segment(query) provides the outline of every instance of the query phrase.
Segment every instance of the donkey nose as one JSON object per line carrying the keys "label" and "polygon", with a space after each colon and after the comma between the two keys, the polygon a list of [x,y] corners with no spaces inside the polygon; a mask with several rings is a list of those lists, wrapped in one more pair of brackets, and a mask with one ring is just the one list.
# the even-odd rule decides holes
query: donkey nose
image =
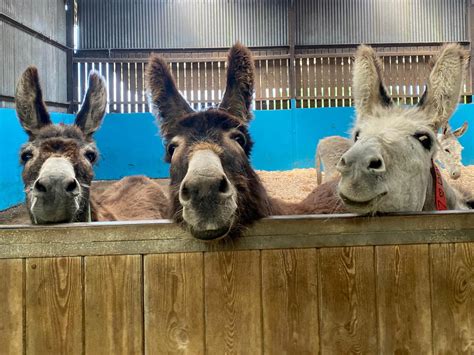
{"label": "donkey nose", "polygon": [[225,175],[219,176],[218,177],[201,175],[197,175],[186,179],[182,182],[179,194],[180,200],[183,202],[194,202],[202,200],[211,201],[218,201],[229,197],[231,194],[230,182]]}
{"label": "donkey nose", "polygon": [[38,194],[46,194],[51,193],[55,191],[68,194],[77,195],[79,192],[79,185],[76,179],[72,178],[67,178],[65,179],[59,176],[45,176],[36,180],[33,186],[34,192]]}

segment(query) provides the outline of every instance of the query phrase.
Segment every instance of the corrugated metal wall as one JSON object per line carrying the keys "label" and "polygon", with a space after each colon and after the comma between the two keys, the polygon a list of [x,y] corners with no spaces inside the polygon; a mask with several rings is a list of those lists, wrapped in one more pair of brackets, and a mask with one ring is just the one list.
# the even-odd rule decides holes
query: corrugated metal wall
{"label": "corrugated metal wall", "polygon": [[[252,47],[288,46],[288,11],[291,0],[133,0],[112,0],[108,1],[78,0],[78,17],[80,32],[79,49],[122,49],[155,48],[171,49],[180,48],[215,48],[230,47],[237,39]],[[316,45],[370,43],[420,43],[454,41],[468,41],[468,0],[295,0],[297,45]]]}
{"label": "corrugated metal wall", "polygon": [[236,1],[206,0],[114,0],[110,1],[78,0],[78,19],[80,32],[79,49],[111,48],[210,48],[230,47],[237,39],[253,46],[285,46],[287,42],[287,16],[288,0],[240,0]]}
{"label": "corrugated metal wall", "polygon": [[[20,75],[28,65],[36,65],[40,73],[45,100],[53,102],[64,103],[68,100],[66,94],[67,83],[66,52],[23,31],[0,19],[0,60],[2,64],[0,68],[0,95],[9,96],[14,96],[15,85]],[[7,16],[61,44],[66,44],[66,14],[63,0],[2,0],[0,4],[0,13]],[[12,103],[0,102],[0,106],[12,106]]]}
{"label": "corrugated metal wall", "polygon": [[297,45],[322,45],[368,43],[420,43],[464,41],[469,41],[468,28],[468,9],[469,1],[462,0],[322,0],[297,0]]}

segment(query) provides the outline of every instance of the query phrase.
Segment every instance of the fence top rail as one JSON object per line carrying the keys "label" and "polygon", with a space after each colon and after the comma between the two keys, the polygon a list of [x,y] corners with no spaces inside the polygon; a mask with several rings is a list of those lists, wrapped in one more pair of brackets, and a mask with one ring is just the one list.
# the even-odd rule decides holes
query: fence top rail
{"label": "fence top rail", "polygon": [[231,250],[253,250],[293,248],[363,246],[370,245],[422,244],[464,242],[474,242],[474,211],[449,211],[447,212],[411,213],[372,217],[349,214],[337,215],[277,216],[264,219],[248,230],[244,236],[235,239],[213,243],[207,243],[193,238],[175,224],[168,220],[125,222],[100,222],[39,226],[21,225],[0,226],[0,258],[106,255],[164,253],[177,252],[209,252]]}

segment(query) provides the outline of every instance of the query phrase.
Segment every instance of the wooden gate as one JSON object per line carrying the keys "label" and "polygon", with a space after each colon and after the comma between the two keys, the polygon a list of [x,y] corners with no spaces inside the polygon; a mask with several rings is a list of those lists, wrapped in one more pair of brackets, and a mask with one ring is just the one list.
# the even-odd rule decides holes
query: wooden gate
{"label": "wooden gate", "polygon": [[1,226],[0,231],[0,346],[1,354],[140,354],[184,353],[291,354],[341,354],[350,353],[373,354],[472,354],[474,350],[474,212],[399,215],[373,218],[349,215],[276,217],[264,220],[248,231],[247,235],[232,241],[210,244],[193,239],[173,224],[166,221],[130,223],[97,223],[35,227],[27,226]]}

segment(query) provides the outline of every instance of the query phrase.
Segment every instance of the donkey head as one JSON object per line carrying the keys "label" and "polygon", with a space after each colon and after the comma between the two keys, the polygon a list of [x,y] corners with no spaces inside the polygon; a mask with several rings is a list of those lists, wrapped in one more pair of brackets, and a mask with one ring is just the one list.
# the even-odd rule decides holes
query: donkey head
{"label": "donkey head", "polygon": [[43,99],[37,69],[30,66],[22,75],[17,85],[15,97],[17,113],[21,124],[29,137],[29,141],[21,147],[20,158],[23,169],[22,175],[25,188],[27,206],[33,223],[54,223],[63,222],[86,221],[89,213],[89,189],[93,176],[93,165],[97,160],[98,152],[92,137],[94,132],[98,129],[105,113],[107,96],[105,80],[96,72],[91,72],[89,79],[89,87],[81,109],[77,116],[73,125],[53,125]]}
{"label": "donkey head", "polygon": [[458,103],[464,71],[467,64],[467,55],[459,45],[452,44],[444,47],[436,59],[428,81],[425,93],[416,107],[406,108],[394,105],[384,86],[381,73],[382,67],[372,48],[362,45],[356,51],[353,80],[353,89],[356,111],[356,119],[353,131],[353,145],[341,158],[337,166],[341,176],[339,187],[339,194],[349,210],[362,213],[405,211],[419,211],[423,209],[432,182],[431,177],[432,161],[437,149],[436,133],[439,128],[447,123]]}
{"label": "donkey head", "polygon": [[239,43],[229,51],[226,92],[219,107],[199,112],[194,112],[177,90],[175,83],[166,63],[157,56],[152,56],[147,71],[147,84],[152,105],[158,111],[157,116],[166,145],[166,159],[170,164],[170,174],[171,214],[174,219],[185,226],[195,238],[208,240],[238,234],[242,227],[269,214],[269,202],[264,188],[250,164],[249,159],[253,143],[248,131],[248,124],[251,119],[251,103],[254,86],[254,70],[253,61],[250,51]]}
{"label": "donkey head", "polygon": [[461,163],[463,146],[460,143],[458,139],[467,131],[468,123],[464,122],[462,126],[454,131],[453,132],[448,124],[443,128],[442,133],[438,133],[438,139],[440,146],[435,159],[446,169],[450,177],[455,180],[461,176],[462,161]]}

